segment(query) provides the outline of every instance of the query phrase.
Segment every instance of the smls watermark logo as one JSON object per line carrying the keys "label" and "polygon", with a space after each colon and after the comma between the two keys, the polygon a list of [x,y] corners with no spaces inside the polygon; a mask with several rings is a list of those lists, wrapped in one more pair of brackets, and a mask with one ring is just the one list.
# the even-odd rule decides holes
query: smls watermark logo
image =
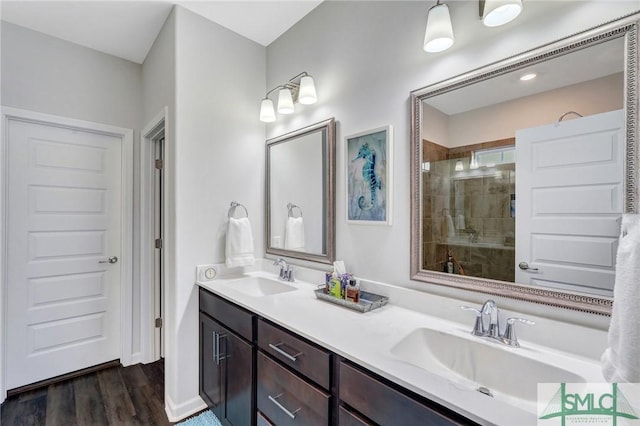
{"label": "smls watermark logo", "polygon": [[540,383],[538,387],[538,426],[558,426],[601,425],[624,426],[640,426],[640,384],[576,383]]}

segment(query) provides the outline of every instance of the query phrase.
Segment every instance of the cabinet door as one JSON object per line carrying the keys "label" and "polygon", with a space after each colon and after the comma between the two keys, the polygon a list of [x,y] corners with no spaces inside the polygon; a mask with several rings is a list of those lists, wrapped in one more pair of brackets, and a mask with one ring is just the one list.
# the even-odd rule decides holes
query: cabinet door
{"label": "cabinet door", "polygon": [[220,345],[222,349],[221,360],[223,367],[223,371],[225,386],[224,398],[226,402],[225,417],[229,424],[236,426],[247,426],[251,425],[252,401],[253,364],[252,359],[252,346],[228,330],[222,335]]}
{"label": "cabinet door", "polygon": [[220,335],[224,334],[224,330],[222,326],[205,315],[200,312],[200,376],[199,380],[200,390],[200,395],[214,413],[219,418],[224,417],[224,396],[222,368],[218,359]]}

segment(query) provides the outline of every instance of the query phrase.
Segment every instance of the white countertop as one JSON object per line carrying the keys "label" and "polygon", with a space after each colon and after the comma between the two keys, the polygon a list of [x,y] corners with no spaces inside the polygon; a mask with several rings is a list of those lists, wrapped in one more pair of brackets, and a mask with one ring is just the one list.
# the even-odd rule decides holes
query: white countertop
{"label": "white countertop", "polygon": [[[482,394],[447,377],[415,366],[397,358],[390,351],[395,344],[417,328],[425,327],[467,336],[473,324],[473,317],[469,318],[468,324],[461,324],[396,305],[392,296],[387,306],[365,313],[361,313],[317,299],[314,294],[315,285],[300,281],[291,284],[300,290],[266,296],[251,296],[234,289],[234,285],[241,285],[236,276],[196,284],[285,328],[333,352],[414,392],[455,411],[481,424],[492,424],[513,426],[536,425],[536,413]],[[552,351],[557,359],[568,364],[577,362],[589,368],[600,368],[593,360],[538,346],[521,340],[522,347],[508,350],[522,351],[533,358]],[[275,274],[257,271],[245,275],[273,278]],[[516,374],[519,372],[505,372],[505,374]]]}

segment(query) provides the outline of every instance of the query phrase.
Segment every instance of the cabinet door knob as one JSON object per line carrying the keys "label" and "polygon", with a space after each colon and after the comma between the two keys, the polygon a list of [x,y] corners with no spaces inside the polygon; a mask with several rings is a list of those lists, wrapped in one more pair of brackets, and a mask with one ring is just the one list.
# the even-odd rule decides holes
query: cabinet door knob
{"label": "cabinet door knob", "polygon": [[277,344],[274,344],[276,345],[270,343],[268,346],[275,351],[293,362],[297,362],[297,357],[301,356],[304,353],[300,352],[294,355],[292,355],[288,353],[281,349],[279,348],[284,344],[281,342]]}
{"label": "cabinet door knob", "polygon": [[286,408],[279,402],[276,400],[279,398],[283,395],[282,393],[274,397],[270,395],[268,395],[269,400],[270,400],[279,408],[288,415],[291,419],[295,419],[296,415],[301,409],[302,408],[299,408],[293,411],[290,411]]}

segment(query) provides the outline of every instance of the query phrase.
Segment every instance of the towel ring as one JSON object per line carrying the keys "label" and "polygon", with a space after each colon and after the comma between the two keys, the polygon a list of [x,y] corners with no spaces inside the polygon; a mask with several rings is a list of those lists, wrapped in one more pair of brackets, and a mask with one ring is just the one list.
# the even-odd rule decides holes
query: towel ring
{"label": "towel ring", "polygon": [[248,218],[248,212],[245,206],[235,201],[232,201],[230,205],[230,207],[228,211],[228,218],[230,218],[232,217],[232,213],[235,212],[235,208],[237,207],[241,207],[244,209],[246,217]]}
{"label": "towel ring", "polygon": [[558,122],[562,122],[565,117],[572,114],[575,115],[577,115],[579,117],[583,117],[583,115],[577,112],[573,111],[570,111],[566,112],[559,117]]}
{"label": "towel ring", "polygon": [[303,215],[302,211],[300,207],[294,204],[290,203],[287,204],[288,212],[288,217],[295,217],[293,211],[294,208],[297,208],[299,211],[299,217],[302,217]]}

